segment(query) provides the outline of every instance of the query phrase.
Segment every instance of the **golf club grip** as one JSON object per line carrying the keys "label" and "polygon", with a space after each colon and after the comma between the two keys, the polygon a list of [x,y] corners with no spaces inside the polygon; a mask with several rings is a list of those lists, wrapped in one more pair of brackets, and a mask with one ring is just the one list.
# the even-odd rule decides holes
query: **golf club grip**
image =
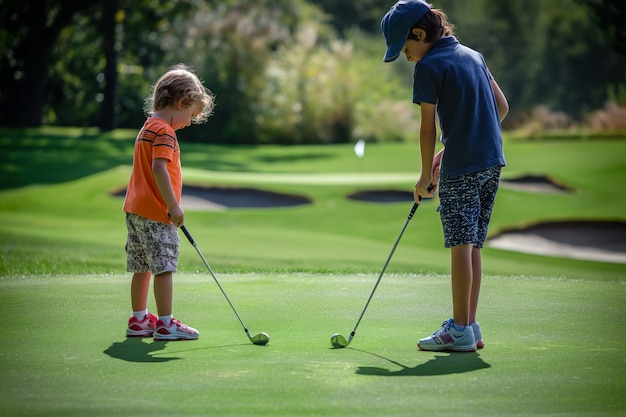
{"label": "golf club grip", "polygon": [[193,247],[194,246],[196,245],[195,242],[193,238],[187,229],[185,225],[183,225],[182,224],[181,229]]}
{"label": "golf club grip", "polygon": [[[409,219],[411,219],[414,215],[419,205],[417,202],[415,202],[408,216]],[[434,187],[431,183],[428,188],[428,191],[432,191]],[[420,202],[422,201],[422,197],[420,196],[418,196],[418,198]]]}

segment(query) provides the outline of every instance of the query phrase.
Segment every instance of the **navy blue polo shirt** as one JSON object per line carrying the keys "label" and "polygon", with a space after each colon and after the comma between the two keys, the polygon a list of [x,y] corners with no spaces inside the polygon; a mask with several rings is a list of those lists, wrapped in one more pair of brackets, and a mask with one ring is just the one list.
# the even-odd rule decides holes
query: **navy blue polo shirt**
{"label": "navy blue polo shirt", "polygon": [[490,82],[492,77],[481,54],[459,43],[455,37],[447,36],[435,41],[428,53],[414,66],[413,102],[419,105],[423,102],[436,104],[438,116],[442,133],[441,140],[445,147],[440,172],[441,179],[451,178],[489,168],[506,164],[503,152],[501,130],[496,100]]}

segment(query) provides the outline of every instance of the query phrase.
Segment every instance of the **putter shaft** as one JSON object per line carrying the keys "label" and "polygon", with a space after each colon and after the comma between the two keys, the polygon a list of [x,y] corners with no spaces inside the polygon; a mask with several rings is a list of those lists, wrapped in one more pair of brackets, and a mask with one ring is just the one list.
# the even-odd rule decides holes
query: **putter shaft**
{"label": "putter shaft", "polygon": [[266,345],[269,341],[269,335],[263,332],[254,336],[252,336],[250,332],[235,308],[233,304],[221,285],[215,274],[194,240],[192,236],[184,224],[181,229],[204,263],[222,293],[241,324],[247,336],[252,343],[258,345]]}
{"label": "putter shaft", "polygon": [[[404,232],[419,206],[418,202],[415,202],[407,217],[399,235],[396,240],[390,253],[367,300],[367,301],[352,331],[346,341],[345,345],[342,343],[336,343],[331,337],[331,344],[335,347],[346,347],[354,337],[357,329],[379,284],[384,273],[404,233]],[[432,189],[431,185],[428,189]],[[419,199],[421,202],[421,197]]]}

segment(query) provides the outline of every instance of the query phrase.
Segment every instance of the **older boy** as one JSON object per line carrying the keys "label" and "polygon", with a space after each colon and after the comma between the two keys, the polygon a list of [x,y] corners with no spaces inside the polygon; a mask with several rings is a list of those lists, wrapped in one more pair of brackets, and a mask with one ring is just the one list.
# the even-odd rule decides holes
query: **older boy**
{"label": "older boy", "polygon": [[[382,19],[381,25],[387,46],[384,62],[392,62],[403,52],[411,63],[415,61],[413,93],[413,102],[421,106],[420,146],[422,167],[421,174],[414,191],[415,200],[418,204],[421,197],[432,197],[438,185],[440,204],[439,210],[444,233],[444,246],[451,249],[451,272],[453,316],[443,322],[442,327],[430,336],[419,340],[418,346],[421,350],[436,351],[474,351],[484,345],[479,324],[476,319],[482,272],[480,251],[485,241],[499,181],[501,167],[505,166],[502,143],[500,123],[508,111],[507,100],[489,71],[481,54],[460,44],[453,35],[453,26],[442,11],[421,0],[401,0],[396,3]],[[436,115],[439,119],[444,148],[435,156],[436,132]]]}

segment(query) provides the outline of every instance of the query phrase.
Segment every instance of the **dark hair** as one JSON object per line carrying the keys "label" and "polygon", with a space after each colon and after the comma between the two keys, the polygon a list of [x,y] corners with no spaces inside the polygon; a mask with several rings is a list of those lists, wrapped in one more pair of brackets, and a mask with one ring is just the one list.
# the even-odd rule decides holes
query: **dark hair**
{"label": "dark hair", "polygon": [[423,29],[426,33],[425,42],[431,42],[443,36],[449,36],[454,34],[454,26],[448,19],[446,15],[442,10],[436,9],[431,9],[419,20],[414,24],[409,32],[408,39],[418,40],[412,32],[412,29],[416,28]]}

